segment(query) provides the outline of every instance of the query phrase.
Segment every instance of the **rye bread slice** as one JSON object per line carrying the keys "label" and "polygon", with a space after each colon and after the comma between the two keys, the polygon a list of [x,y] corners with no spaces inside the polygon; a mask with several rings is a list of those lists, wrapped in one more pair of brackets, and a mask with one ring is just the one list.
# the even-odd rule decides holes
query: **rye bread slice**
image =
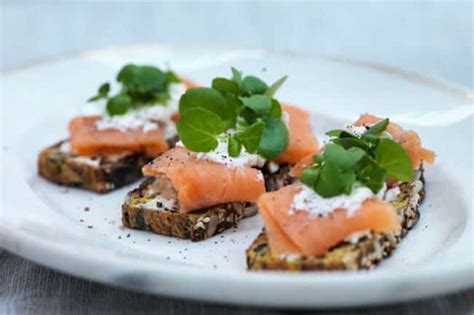
{"label": "rye bread slice", "polygon": [[[152,159],[143,155],[127,153],[121,154],[114,154],[86,157],[78,156],[62,148],[69,140],[63,140],[41,151],[38,158],[38,169],[39,175],[59,185],[76,187],[100,193],[105,193],[124,186],[136,181],[142,177],[141,168]],[[174,146],[178,138],[173,138],[168,141],[170,147]]]}
{"label": "rye bread slice", "polygon": [[[171,199],[177,200],[176,194],[170,183],[164,177],[149,177],[137,188],[128,193],[122,206],[122,222],[125,227],[149,231],[159,234],[197,241],[204,240],[229,228],[237,227],[238,222],[244,218],[257,214],[257,207],[255,203],[247,202],[236,202],[218,205],[187,214],[179,212],[177,202],[174,207],[161,207],[159,211],[149,202],[156,199],[157,195],[164,194]],[[267,191],[276,190],[283,186],[293,182],[294,178],[289,175],[290,166],[286,164],[281,165],[266,163],[261,170],[264,176]]]}
{"label": "rye bread slice", "polygon": [[158,234],[196,241],[204,240],[227,229],[236,227],[238,222],[244,218],[252,216],[257,213],[257,207],[255,203],[249,202],[235,202],[213,206],[197,211],[190,213],[183,213],[179,212],[179,206],[176,201],[172,206],[163,204],[157,196],[162,196],[166,195],[167,200],[177,200],[174,190],[166,178],[162,177],[147,177],[139,187],[128,193],[122,206],[122,222],[125,227],[149,231]]}
{"label": "rye bread slice", "polygon": [[316,257],[308,257],[300,255],[294,255],[278,258],[272,256],[264,229],[246,251],[248,269],[252,271],[265,270],[303,271],[308,270],[349,270],[370,269],[374,267],[385,258],[389,256],[409,230],[418,222],[420,215],[418,208],[425,196],[423,170],[422,167],[415,173],[415,179],[410,183],[402,183],[398,186],[400,190],[397,198],[392,203],[396,209],[401,220],[401,229],[392,233],[378,233],[371,231],[364,231],[355,233],[329,250],[324,256]]}
{"label": "rye bread slice", "polygon": [[290,175],[291,165],[285,163],[281,164],[277,164],[273,162],[267,162],[261,170],[264,176],[265,184],[267,192],[271,191],[275,191],[282,187],[289,185],[293,183],[298,179]]}

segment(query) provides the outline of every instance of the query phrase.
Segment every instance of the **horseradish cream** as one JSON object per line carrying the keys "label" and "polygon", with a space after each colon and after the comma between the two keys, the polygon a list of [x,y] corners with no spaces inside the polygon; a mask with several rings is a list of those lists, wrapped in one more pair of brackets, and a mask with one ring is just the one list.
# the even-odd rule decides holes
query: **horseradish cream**
{"label": "horseradish cream", "polygon": [[350,125],[351,124],[347,125],[346,126],[345,130],[357,137],[361,137],[367,130],[368,128],[365,126],[358,126]]}
{"label": "horseradish cream", "polygon": [[96,122],[97,130],[116,129],[124,132],[129,129],[141,129],[145,132],[161,128],[157,121],[166,123],[165,132],[165,138],[173,138],[176,134],[176,129],[174,128],[174,124],[169,123],[173,115],[178,112],[179,104],[179,99],[186,90],[185,84],[180,83],[170,84],[170,98],[166,104],[159,104],[146,106],[131,110],[125,114],[111,116],[104,114],[101,119]]}
{"label": "horseradish cream", "polygon": [[422,191],[423,187],[423,182],[420,180],[416,180],[412,185],[412,195],[410,199],[410,207],[415,208],[418,204],[420,197],[420,192]]}
{"label": "horseradish cream", "polygon": [[[231,157],[228,152],[228,137],[222,137],[218,139],[218,146],[213,150],[209,152],[191,152],[197,159],[206,160],[218,163],[225,164],[226,166],[233,167],[249,166],[250,167],[261,167],[265,164],[266,160],[257,154],[247,152],[243,147],[239,156],[235,157]],[[183,143],[180,141],[175,145],[184,147]],[[234,132],[228,130],[227,134]]]}
{"label": "horseradish cream", "polygon": [[[100,157],[82,156],[72,156],[71,159],[78,163],[88,165],[94,167],[99,167],[102,159]],[[71,145],[69,141],[66,141],[60,144],[59,150],[61,153],[70,154],[72,151]]]}
{"label": "horseradish cream", "polygon": [[349,217],[357,211],[365,200],[376,197],[381,198],[386,190],[385,186],[375,195],[369,188],[362,186],[357,186],[353,188],[351,194],[347,195],[343,194],[329,198],[325,198],[321,196],[311,188],[303,184],[301,191],[295,195],[289,209],[289,213],[293,214],[297,211],[307,211],[312,217],[325,216],[339,208],[345,208],[347,211]]}
{"label": "horseradish cream", "polygon": [[166,210],[170,211],[179,209],[178,208],[176,199],[168,199],[163,197],[159,195],[157,195],[143,203],[137,204],[137,208],[153,210],[160,211]]}
{"label": "horseradish cream", "polygon": [[99,157],[80,156],[76,156],[72,158],[75,162],[87,165],[94,167],[99,167],[101,162],[101,158]]}
{"label": "horseradish cream", "polygon": [[270,173],[273,174],[279,171],[280,167],[280,165],[278,163],[271,161],[268,164],[268,168]]}
{"label": "horseradish cream", "polygon": [[[361,126],[357,126],[349,124],[345,126],[346,131],[347,131],[355,136],[360,138],[368,129],[374,125],[375,124],[365,124]],[[393,139],[393,137],[389,132],[385,131],[382,132],[382,137],[387,137],[385,138]]]}
{"label": "horseradish cream", "polygon": [[135,110],[126,114],[120,115],[108,116],[104,116],[96,122],[96,126],[98,130],[116,129],[124,132],[130,129],[137,129],[141,128],[145,132],[159,128],[158,124],[143,116],[138,112],[141,110]]}

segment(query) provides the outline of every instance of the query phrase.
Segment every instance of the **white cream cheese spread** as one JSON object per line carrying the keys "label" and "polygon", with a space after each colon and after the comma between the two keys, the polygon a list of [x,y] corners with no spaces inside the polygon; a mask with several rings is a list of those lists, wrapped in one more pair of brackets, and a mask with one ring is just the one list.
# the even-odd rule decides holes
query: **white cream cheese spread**
{"label": "white cream cheese spread", "polygon": [[[193,155],[198,159],[206,160],[218,163],[225,164],[226,166],[233,167],[249,166],[250,167],[261,167],[265,164],[266,160],[257,154],[249,153],[243,147],[239,156],[235,157],[231,157],[228,152],[228,142],[227,137],[221,137],[218,141],[218,146],[213,150],[209,152],[192,152]],[[180,141],[175,145],[184,147],[183,143]],[[227,131],[228,133],[232,133],[232,131]]]}
{"label": "white cream cheese spread", "polygon": [[157,195],[143,203],[137,204],[137,207],[140,208],[154,210],[159,211],[168,210],[168,211],[177,209],[178,208],[176,199],[168,199],[160,195]]}
{"label": "white cream cheese spread", "polygon": [[311,188],[303,184],[301,191],[295,195],[289,209],[289,213],[293,214],[297,211],[306,211],[313,217],[324,216],[339,208],[343,208],[347,210],[349,216],[356,212],[365,200],[383,195],[384,191],[383,187],[378,194],[374,194],[369,188],[361,186],[354,187],[350,195],[341,194],[337,196],[326,198],[321,196]]}
{"label": "white cream cheese spread", "polygon": [[144,132],[160,128],[160,125],[156,122],[163,122],[165,127],[164,128],[165,137],[170,138],[176,136],[176,129],[173,123],[169,123],[173,115],[178,112],[180,98],[186,90],[185,84],[180,83],[170,84],[170,98],[166,104],[158,104],[146,106],[131,110],[125,114],[112,116],[104,114],[101,119],[96,122],[96,126],[98,130],[115,129],[119,130],[123,132],[129,129],[137,129],[141,128]]}

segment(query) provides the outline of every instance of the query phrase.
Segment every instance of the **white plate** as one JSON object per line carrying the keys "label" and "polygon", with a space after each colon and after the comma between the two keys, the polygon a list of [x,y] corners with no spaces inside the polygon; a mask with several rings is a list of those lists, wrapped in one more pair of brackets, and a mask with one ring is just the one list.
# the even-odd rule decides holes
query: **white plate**
{"label": "white plate", "polygon": [[[385,303],[418,298],[473,286],[473,213],[472,178],[473,112],[471,92],[403,71],[382,66],[337,59],[261,50],[208,47],[140,45],[79,53],[4,74],[2,80],[2,188],[0,232],[1,246],[15,253],[44,265],[85,278],[153,293],[218,302],[276,307],[339,307]],[[245,268],[245,250],[261,229],[260,217],[244,220],[237,229],[228,231],[203,242],[196,243],[120,228],[120,206],[126,192],[135,185],[104,195],[60,187],[49,183],[36,175],[36,158],[40,149],[66,136],[66,122],[101,83],[114,77],[118,68],[128,62],[163,64],[168,63],[179,73],[207,86],[214,75],[229,76],[229,67],[233,66],[262,76],[270,82],[287,73],[290,78],[279,93],[279,98],[305,107],[314,113],[314,125],[319,133],[329,128],[342,126],[364,111],[392,118],[406,127],[418,130],[426,147],[434,149],[438,154],[436,166],[426,168],[427,198],[421,209],[421,220],[403,241],[393,255],[374,270],[367,272],[310,272],[293,274],[276,272],[248,272]]]}

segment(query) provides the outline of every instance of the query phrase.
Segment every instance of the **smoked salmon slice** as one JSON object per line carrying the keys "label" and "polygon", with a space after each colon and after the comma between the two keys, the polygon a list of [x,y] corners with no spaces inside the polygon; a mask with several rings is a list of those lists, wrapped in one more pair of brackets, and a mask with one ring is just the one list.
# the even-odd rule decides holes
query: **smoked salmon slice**
{"label": "smoked salmon slice", "polygon": [[263,194],[258,201],[259,210],[264,220],[266,233],[273,257],[278,258],[282,255],[299,254],[306,256],[317,257],[325,254],[328,249],[342,241],[354,232],[371,229],[377,232],[393,231],[399,228],[400,224],[396,211],[390,204],[377,199],[368,199],[362,203],[361,207],[349,216],[346,209],[339,208],[324,216],[312,217],[308,212],[296,209],[294,213],[290,214],[289,209],[294,197],[302,188],[302,184],[294,184],[282,188],[278,191]]}
{"label": "smoked salmon slice", "polygon": [[114,129],[97,130],[96,123],[101,117],[97,115],[95,116],[79,116],[72,119],[69,124],[70,141],[73,152],[79,155],[85,155],[108,154],[128,152],[137,153],[142,153],[149,157],[155,157],[168,149],[168,144],[160,129],[155,129],[145,132],[141,129],[130,129],[124,132]]}
{"label": "smoked salmon slice", "polygon": [[[422,147],[421,141],[417,133],[413,131],[407,131],[398,125],[393,123],[389,123],[386,130],[394,139],[397,142],[405,149],[411,160],[413,167],[416,168],[420,165],[423,160],[431,164],[433,164],[436,157],[435,153],[429,150]],[[374,124],[378,122],[382,119],[373,115],[365,113],[352,125],[359,126],[366,125],[370,125]]]}
{"label": "smoked salmon slice", "polygon": [[186,78],[180,78],[181,82],[186,88],[186,89],[190,89],[191,88],[199,86],[196,83],[190,79]]}
{"label": "smoked salmon slice", "polygon": [[[114,129],[97,130],[96,123],[101,117],[97,115],[92,116],[79,116],[72,119],[69,124],[70,141],[73,152],[79,155],[92,155],[109,154],[129,152],[143,154],[149,157],[153,158],[166,151],[169,147],[167,142],[160,128],[151,130],[144,132],[141,128],[137,129],[129,129],[125,131]],[[185,78],[181,78],[183,84],[187,89],[197,86],[192,80]],[[175,123],[178,119],[178,112],[171,119],[170,123]]]}
{"label": "smoked salmon slice", "polygon": [[292,164],[296,163],[303,158],[309,155],[316,153],[319,148],[319,144],[312,130],[310,120],[310,114],[306,111],[295,106],[287,104],[282,104],[282,110],[288,114],[289,143],[287,149],[275,160],[280,163],[287,163]]}
{"label": "smoked salmon slice", "polygon": [[170,180],[176,192],[181,212],[186,213],[212,206],[219,204],[242,201],[255,202],[265,191],[264,179],[262,173],[257,169],[245,166],[234,167],[230,167],[224,164],[201,159],[199,159],[189,151],[182,147],[176,147],[166,152],[157,158],[151,163],[143,167],[143,174],[150,176],[164,176]]}

